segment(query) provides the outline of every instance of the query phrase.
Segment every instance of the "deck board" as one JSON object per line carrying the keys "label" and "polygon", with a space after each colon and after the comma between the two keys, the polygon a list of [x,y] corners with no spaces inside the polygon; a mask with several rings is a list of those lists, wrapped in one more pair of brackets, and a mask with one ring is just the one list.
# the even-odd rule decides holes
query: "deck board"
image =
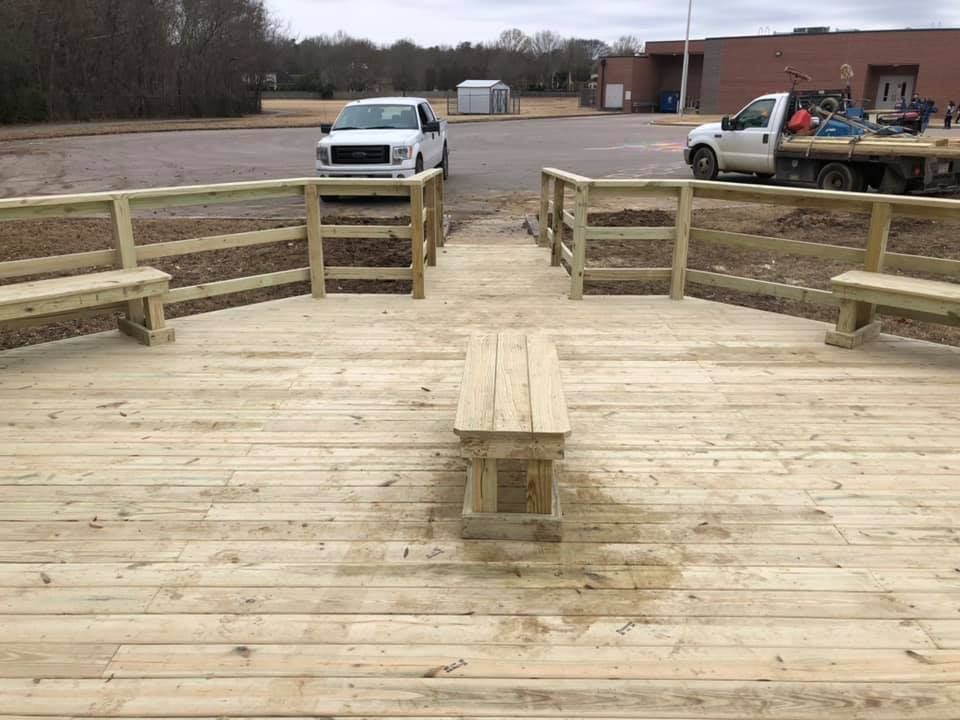
{"label": "deck board", "polygon": [[[11,717],[216,717],[220,716],[663,718],[949,718],[960,704],[960,410],[960,350],[886,336],[856,352],[825,346],[823,323],[692,299],[601,297],[567,301],[568,278],[534,245],[470,246],[451,242],[427,276],[427,300],[395,296],[298,297],[175,320],[178,343],[144,350],[112,332],[0,353],[0,711]],[[558,544],[462,540],[458,522],[465,472],[452,428],[469,336],[503,331],[539,334],[557,345],[573,434],[560,467],[565,540]]]}

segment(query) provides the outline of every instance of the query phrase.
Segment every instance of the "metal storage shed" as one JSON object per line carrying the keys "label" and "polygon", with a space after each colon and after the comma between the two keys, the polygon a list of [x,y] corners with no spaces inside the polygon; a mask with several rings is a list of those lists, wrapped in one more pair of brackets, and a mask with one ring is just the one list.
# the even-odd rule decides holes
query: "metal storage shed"
{"label": "metal storage shed", "polygon": [[467,80],[457,85],[457,109],[459,114],[507,114],[511,112],[511,92],[509,86],[498,80]]}

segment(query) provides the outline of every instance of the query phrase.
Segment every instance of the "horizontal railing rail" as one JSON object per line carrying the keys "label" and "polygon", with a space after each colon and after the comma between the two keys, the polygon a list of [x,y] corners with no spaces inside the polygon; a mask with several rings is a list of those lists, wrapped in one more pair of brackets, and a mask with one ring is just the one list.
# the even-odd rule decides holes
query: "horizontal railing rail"
{"label": "horizontal railing rail", "polygon": [[[168,304],[300,282],[309,281],[314,297],[324,297],[326,280],[410,280],[414,299],[425,297],[425,267],[436,265],[438,247],[443,245],[443,171],[434,168],[409,179],[345,179],[303,178],[92,193],[0,199],[0,221],[82,217],[110,215],[113,238],[113,248],[0,262],[0,279],[4,280],[97,267],[132,268],[157,259],[275,243],[307,241],[309,266],[170,289],[163,301]],[[203,205],[245,202],[298,197],[304,201],[306,219],[302,225],[192,238],[151,244],[137,244],[132,221],[135,211]],[[324,225],[319,202],[319,196],[409,197],[410,221],[407,225]],[[409,267],[346,267],[326,266],[323,255],[323,242],[327,239],[368,238],[411,242],[411,263]]]}
{"label": "horizontal railing rail", "polygon": [[[551,247],[551,264],[565,266],[571,276],[570,299],[580,299],[583,294],[585,281],[670,281],[670,296],[676,300],[684,297],[687,282],[823,305],[839,304],[829,290],[689,268],[690,241],[844,262],[873,272],[888,269],[960,277],[960,260],[892,252],[886,249],[893,216],[937,220],[960,220],[960,201],[942,198],[843,193],[828,191],[689,180],[594,179],[547,167],[541,177],[539,244]],[[769,204],[785,207],[864,213],[869,215],[863,248],[704,228],[692,226],[694,199],[722,200],[746,204]],[[676,202],[675,225],[667,227],[601,227],[588,224],[591,205],[602,200],[661,196]],[[672,267],[595,267],[586,265],[588,243],[607,240],[668,241],[673,243]],[[897,314],[921,320],[932,320],[930,315],[897,310]],[[955,318],[937,316],[937,321],[956,324]],[[572,196],[573,210],[568,209],[568,196]]]}

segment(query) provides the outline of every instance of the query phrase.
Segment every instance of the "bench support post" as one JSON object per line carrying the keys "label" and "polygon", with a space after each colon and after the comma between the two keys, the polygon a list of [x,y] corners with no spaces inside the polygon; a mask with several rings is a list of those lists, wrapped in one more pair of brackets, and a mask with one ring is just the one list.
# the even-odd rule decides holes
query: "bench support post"
{"label": "bench support post", "polygon": [[536,514],[552,514],[553,481],[553,460],[529,460],[527,468],[526,512]]}
{"label": "bench support post", "polygon": [[498,507],[497,488],[498,490],[497,465],[496,459],[486,458],[471,459],[469,482],[473,484],[473,512],[497,512]]}
{"label": "bench support post", "polygon": [[175,329],[165,324],[162,296],[157,295],[144,298],[140,301],[130,301],[139,304],[144,320],[143,325],[126,318],[119,318],[118,323],[118,329],[125,334],[148,346],[157,345],[175,341]]}
{"label": "bench support post", "polygon": [[826,344],[849,349],[857,347],[877,337],[880,333],[880,322],[871,322],[863,326],[858,326],[860,309],[863,303],[850,299],[841,299],[840,308],[836,330],[828,330],[825,339]]}

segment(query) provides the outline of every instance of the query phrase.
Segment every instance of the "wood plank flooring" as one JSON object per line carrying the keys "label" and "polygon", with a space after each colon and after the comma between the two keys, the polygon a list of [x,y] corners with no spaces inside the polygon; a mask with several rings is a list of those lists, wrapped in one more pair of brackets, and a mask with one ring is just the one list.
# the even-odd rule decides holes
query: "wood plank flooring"
{"label": "wood plank flooring", "polygon": [[[176,320],[177,344],[144,349],[115,332],[0,353],[0,720],[17,717],[644,718],[821,720],[825,718],[957,718],[960,693],[960,350],[890,337],[855,352],[824,346],[822,323],[692,299],[594,297],[571,303],[566,274],[549,266],[546,250],[502,239],[495,245],[447,244],[428,276],[426,301],[391,295],[295,298]],[[466,344],[471,333],[543,332],[558,348],[573,430],[560,471],[566,540],[559,544],[461,540],[458,525],[465,473],[452,429]]]}

